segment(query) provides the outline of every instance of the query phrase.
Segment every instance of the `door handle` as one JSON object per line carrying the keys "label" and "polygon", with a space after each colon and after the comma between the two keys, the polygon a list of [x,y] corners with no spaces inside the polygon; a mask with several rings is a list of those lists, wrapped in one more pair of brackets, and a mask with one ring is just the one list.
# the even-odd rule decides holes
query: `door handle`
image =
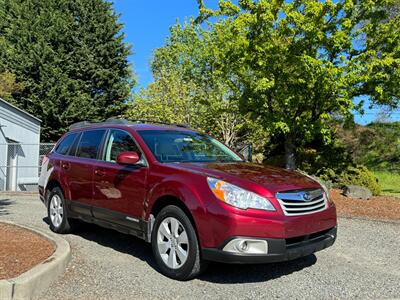
{"label": "door handle", "polygon": [[100,176],[104,176],[106,174],[104,170],[102,169],[96,169],[95,171],[95,175]]}
{"label": "door handle", "polygon": [[67,162],[62,162],[61,165],[62,168],[66,170],[68,170],[70,168],[70,164]]}

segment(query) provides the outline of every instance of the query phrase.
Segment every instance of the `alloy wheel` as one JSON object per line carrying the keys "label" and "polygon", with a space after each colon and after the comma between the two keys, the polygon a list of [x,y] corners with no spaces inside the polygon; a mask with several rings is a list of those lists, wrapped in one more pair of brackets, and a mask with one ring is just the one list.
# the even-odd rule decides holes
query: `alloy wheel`
{"label": "alloy wheel", "polygon": [[56,194],[52,196],[50,203],[50,218],[52,223],[55,227],[59,227],[61,224],[63,220],[63,207],[61,197],[58,195]]}
{"label": "alloy wheel", "polygon": [[168,217],[162,221],[158,229],[157,236],[157,248],[160,255],[163,261],[169,268],[173,269],[177,269],[181,267],[186,261],[188,257],[189,253],[189,242],[187,233],[185,229],[181,223],[176,218],[172,217]]}

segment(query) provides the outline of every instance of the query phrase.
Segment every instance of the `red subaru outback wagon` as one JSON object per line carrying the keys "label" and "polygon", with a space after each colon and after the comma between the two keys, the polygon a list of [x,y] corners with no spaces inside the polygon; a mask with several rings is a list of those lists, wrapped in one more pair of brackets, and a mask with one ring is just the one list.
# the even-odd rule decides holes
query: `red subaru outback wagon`
{"label": "red subaru outback wagon", "polygon": [[47,207],[51,230],[58,233],[70,232],[78,219],[134,235],[151,243],[154,256],[161,272],[174,279],[187,280],[199,274],[208,261],[232,263],[260,263],[284,261],[308,255],[332,245],[336,238],[336,210],[325,188],[312,179],[297,172],[250,163],[212,137],[181,126],[138,123],[117,119],[112,119],[105,122],[95,124],[84,122],[76,124],[61,139],[50,153],[44,158],[39,184],[40,198]]}

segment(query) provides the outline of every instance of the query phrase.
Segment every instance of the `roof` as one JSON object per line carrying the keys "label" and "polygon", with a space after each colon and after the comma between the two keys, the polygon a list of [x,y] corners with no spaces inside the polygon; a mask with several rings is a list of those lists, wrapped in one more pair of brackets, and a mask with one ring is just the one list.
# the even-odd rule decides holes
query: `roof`
{"label": "roof", "polygon": [[136,131],[151,130],[161,130],[166,131],[164,130],[183,131],[188,131],[192,132],[197,130],[189,128],[187,128],[178,126],[170,125],[146,124],[142,123],[132,124],[118,124],[95,123],[81,127],[74,128],[69,130],[69,132],[79,131],[86,130],[102,128],[120,128],[120,129],[128,127],[131,128]]}
{"label": "roof", "polygon": [[0,102],[4,103],[10,107],[22,113],[27,116],[28,116],[33,119],[37,121],[42,122],[41,119],[38,118],[21,109],[10,103],[1,98],[0,97]]}
{"label": "roof", "polygon": [[152,122],[152,121],[135,120],[117,119],[111,118],[103,122],[93,123],[86,121],[79,122],[71,125],[70,127],[70,131],[85,129],[98,128],[119,128],[128,127],[133,129],[137,131],[140,130],[171,130],[190,131],[194,131],[193,129],[189,128],[185,125],[181,124],[175,124],[159,123],[156,121]]}
{"label": "roof", "polygon": [[171,125],[146,124],[142,123],[132,124],[116,124],[95,123],[81,127],[70,129],[70,131],[78,131],[99,128],[124,128],[128,127],[134,129],[135,131],[148,130],[168,130],[189,131],[195,131],[194,129],[177,126]]}
{"label": "roof", "polygon": [[19,142],[15,140],[8,137],[5,137],[7,143],[12,144],[18,144]]}

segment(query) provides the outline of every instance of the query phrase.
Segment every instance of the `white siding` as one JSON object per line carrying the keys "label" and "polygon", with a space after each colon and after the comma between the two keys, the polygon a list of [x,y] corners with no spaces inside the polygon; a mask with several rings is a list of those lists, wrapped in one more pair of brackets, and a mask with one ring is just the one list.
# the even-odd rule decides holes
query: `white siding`
{"label": "white siding", "polygon": [[[3,129],[4,128],[0,127],[0,161],[0,166],[5,166],[7,163],[7,148],[5,136],[4,136],[2,131]],[[5,183],[6,175],[6,170],[4,167],[0,167],[0,190],[4,190],[6,182]],[[1,126],[1,122],[0,120],[0,125]]]}
{"label": "white siding", "polygon": [[[0,100],[0,165],[5,167],[7,164],[7,157],[8,147],[4,145],[6,142],[6,138],[17,142],[21,144],[17,149],[17,174],[18,180],[34,179],[38,177],[38,169],[33,167],[38,165],[39,157],[40,129],[40,120],[20,110],[1,99]],[[0,171],[0,190],[5,188],[5,174],[7,171],[3,167]]]}

